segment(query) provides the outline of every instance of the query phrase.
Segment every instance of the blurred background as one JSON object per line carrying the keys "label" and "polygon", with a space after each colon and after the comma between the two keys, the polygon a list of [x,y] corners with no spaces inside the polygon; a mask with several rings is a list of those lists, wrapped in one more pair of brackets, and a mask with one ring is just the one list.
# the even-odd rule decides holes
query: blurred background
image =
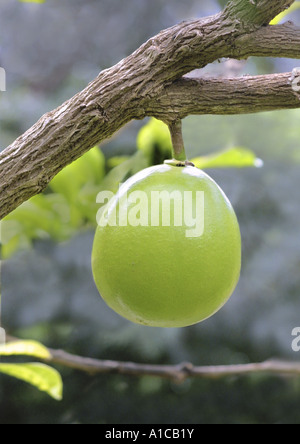
{"label": "blurred background", "polygon": [[[83,166],[61,176],[44,193],[11,214],[3,228],[2,293],[2,325],[10,335],[25,339],[36,339],[51,347],[90,357],[158,364],[176,364],[186,360],[198,365],[238,364],[261,361],[273,358],[298,361],[300,356],[291,349],[293,327],[300,327],[300,213],[299,198],[300,176],[300,110],[244,116],[191,116],[183,121],[185,145],[189,159],[233,147],[246,147],[265,163],[262,168],[225,168],[206,170],[225,191],[233,204],[240,223],[243,241],[243,262],[241,280],[232,298],[219,313],[201,324],[181,329],[148,328],[132,324],[111,311],[101,299],[93,282],[90,261],[95,225],[95,194],[103,187],[111,187],[148,163],[161,160],[163,153],[158,140],[152,141],[150,158],[140,157],[136,142],[139,131],[149,121],[133,122],[100,147],[85,157],[86,175]],[[181,21],[212,14],[221,10],[226,1],[181,0],[48,0],[43,4],[21,3],[15,0],[0,0],[0,66],[6,69],[7,79],[6,92],[0,93],[0,150],[4,149],[46,112],[53,109],[82,89],[102,70],[116,63],[162,29]],[[116,424],[163,423],[167,424],[264,423],[300,423],[300,379],[264,376],[233,377],[222,380],[193,379],[180,384],[150,377],[129,377],[113,375],[89,376],[74,370],[58,367],[64,382],[64,400],[59,403],[21,381],[0,375],[0,424],[52,423],[57,424]],[[199,75],[227,76],[290,71],[299,64],[296,60],[251,59],[246,62],[222,61],[206,67]],[[295,12],[292,18],[299,23],[300,16]]]}

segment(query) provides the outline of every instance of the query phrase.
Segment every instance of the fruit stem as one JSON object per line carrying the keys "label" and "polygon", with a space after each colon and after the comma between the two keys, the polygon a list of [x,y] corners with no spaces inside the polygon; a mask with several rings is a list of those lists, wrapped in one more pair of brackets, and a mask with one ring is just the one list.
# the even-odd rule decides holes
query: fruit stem
{"label": "fruit stem", "polygon": [[178,119],[169,124],[169,129],[171,136],[173,148],[173,158],[180,161],[186,161],[186,156],[182,132],[182,123],[180,119]]}

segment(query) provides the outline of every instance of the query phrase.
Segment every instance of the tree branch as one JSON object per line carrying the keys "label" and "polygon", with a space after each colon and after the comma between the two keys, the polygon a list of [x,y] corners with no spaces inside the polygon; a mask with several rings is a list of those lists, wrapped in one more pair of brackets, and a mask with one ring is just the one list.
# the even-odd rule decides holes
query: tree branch
{"label": "tree branch", "polygon": [[[227,79],[219,78],[192,78],[184,77],[165,88],[164,92],[155,101],[151,101],[146,111],[150,115],[162,120],[170,118],[175,119],[182,119],[189,115],[199,115],[203,114],[226,115],[254,113],[269,111],[300,108],[300,93],[293,89],[293,73],[280,74],[260,76],[246,76],[238,78],[231,78]],[[299,90],[300,88],[300,73],[299,75]]]}
{"label": "tree branch", "polygon": [[[185,362],[175,365],[164,365],[142,364],[130,362],[97,359],[79,356],[62,350],[47,348],[50,357],[43,360],[48,363],[74,369],[91,375],[102,374],[119,374],[131,376],[151,376],[169,379],[181,382],[189,378],[203,378],[214,379],[223,378],[231,376],[239,376],[255,374],[272,374],[278,376],[300,376],[300,362],[292,362],[277,360],[269,360],[260,363],[208,366],[196,366],[189,362]],[[6,338],[8,343],[20,341],[19,339],[8,334]]]}
{"label": "tree branch", "polygon": [[242,23],[244,27],[248,24],[251,30],[254,24],[259,27],[269,24],[274,17],[275,17],[293,4],[295,0],[279,0],[275,1],[265,0],[250,0],[246,1],[242,0],[234,0],[230,2],[225,10],[226,15],[233,20],[237,20]]}
{"label": "tree branch", "polygon": [[119,374],[133,376],[152,376],[169,379],[181,382],[189,378],[206,378],[213,379],[222,378],[230,376],[247,375],[260,373],[273,374],[279,376],[300,376],[300,363],[292,362],[287,362],[272,360],[260,363],[243,364],[219,366],[195,366],[190,363],[183,363],[176,365],[159,365],[141,364],[130,362],[125,362],[106,360],[101,360],[81,357],[67,353],[61,350],[56,350],[48,349],[52,357],[48,362],[79,370],[92,375],[99,374]]}
{"label": "tree branch", "polygon": [[237,59],[246,59],[251,56],[262,57],[270,57],[283,58],[300,59],[300,28],[292,23],[288,22],[281,25],[263,27],[250,34],[245,34],[236,39],[230,57]]}
{"label": "tree branch", "polygon": [[[253,55],[274,55],[274,46],[278,54],[289,53],[294,49],[294,57],[299,57],[299,42],[300,28],[295,28],[295,35],[291,36],[291,29],[286,30],[288,37],[283,38],[285,31],[281,27],[277,42],[271,41],[270,36],[274,31],[268,27],[260,28],[291,4],[294,0],[231,0],[223,13],[203,19],[184,22],[163,31],[149,40],[133,53],[113,67],[104,71],[82,91],[55,110],[46,114],[33,126],[0,154],[0,219],[34,195],[44,190],[52,178],[64,167],[81,156],[93,146],[109,138],[124,125],[133,119],[141,119],[148,115],[147,109],[156,101],[167,87],[195,68],[200,68],[222,57],[244,58]],[[172,119],[166,115],[165,123],[170,123]],[[264,41],[265,33],[270,40]],[[256,48],[258,38],[260,50]],[[257,42],[253,45],[252,35]],[[279,53],[282,42],[283,52]]]}

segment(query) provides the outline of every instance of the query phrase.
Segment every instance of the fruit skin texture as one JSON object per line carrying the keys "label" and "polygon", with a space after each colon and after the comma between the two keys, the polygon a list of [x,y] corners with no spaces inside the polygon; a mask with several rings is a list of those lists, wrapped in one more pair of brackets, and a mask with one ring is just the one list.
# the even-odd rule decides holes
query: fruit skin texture
{"label": "fruit skin texture", "polygon": [[121,186],[117,195],[108,203],[108,220],[114,209],[118,211],[120,215],[125,211],[122,196],[136,190],[146,192],[150,199],[151,191],[204,191],[204,231],[201,237],[186,237],[186,226],[130,226],[98,226],[94,241],[92,256],[92,267],[95,283],[102,297],[111,308],[125,318],[136,323],[156,327],[184,327],[200,322],[216,313],[226,302],[234,291],[239,279],[241,264],[241,238],[237,218],[229,201],[217,184],[204,172],[194,167],[178,167],[166,165],[158,165],[139,172]]}

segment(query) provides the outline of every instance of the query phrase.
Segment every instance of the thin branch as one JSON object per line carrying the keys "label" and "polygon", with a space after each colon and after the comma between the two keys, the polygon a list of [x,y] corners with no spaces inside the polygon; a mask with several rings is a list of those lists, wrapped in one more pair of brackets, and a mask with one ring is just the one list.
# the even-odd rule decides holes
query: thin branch
{"label": "thin branch", "polygon": [[170,133],[172,141],[173,151],[173,155],[174,159],[182,161],[186,161],[186,155],[184,145],[182,130],[182,124],[181,119],[175,119],[169,126]]}
{"label": "thin branch", "polygon": [[[50,181],[59,171],[82,155],[93,146],[109,138],[118,130],[133,119],[141,119],[147,116],[152,103],[158,101],[165,88],[195,68],[200,68],[222,57],[246,58],[252,55],[285,56],[292,53],[294,58],[299,57],[299,44],[300,28],[293,28],[293,36],[290,28],[277,28],[277,32],[265,26],[272,18],[292,4],[294,0],[231,0],[222,13],[203,19],[184,22],[163,31],[150,39],[133,53],[113,67],[104,71],[82,91],[55,110],[46,114],[33,126],[0,154],[0,219],[7,215],[25,201],[44,190]],[[167,124],[173,120],[172,110],[169,117],[164,119]],[[277,42],[272,38],[277,35]]]}
{"label": "thin branch", "polygon": [[[91,375],[102,374],[119,374],[138,377],[147,376],[152,376],[169,379],[181,382],[189,378],[200,378],[215,379],[233,376],[239,376],[255,374],[272,374],[278,376],[300,376],[300,362],[292,362],[277,360],[269,360],[260,363],[208,366],[196,366],[191,363],[187,362],[180,363],[176,365],[163,365],[143,364],[132,362],[105,360],[84,357],[69,353],[63,350],[48,348],[50,358],[45,359],[44,361],[51,364],[58,365],[80,371]],[[5,339],[9,342],[19,341],[19,339],[8,334]]]}
{"label": "thin branch", "polygon": [[130,362],[125,362],[106,360],[101,360],[82,357],[64,352],[66,351],[49,349],[52,357],[48,362],[75,369],[92,375],[99,374],[118,374],[134,376],[152,376],[174,380],[181,382],[188,378],[203,378],[214,379],[232,376],[258,374],[256,373],[273,374],[279,376],[300,376],[300,363],[294,362],[287,362],[272,360],[260,363],[243,364],[219,366],[195,366],[190,363],[183,363],[176,365],[159,365],[141,364]]}
{"label": "thin branch", "polygon": [[293,109],[300,108],[300,71],[299,74],[299,86],[295,85],[294,74],[292,72],[280,74],[255,76],[245,76],[238,78],[191,78],[185,77],[169,85],[154,103],[152,100],[147,109],[147,113],[159,119],[164,120],[167,118],[182,119],[189,115],[199,115],[204,114],[225,115],[244,114],[287,109]]}
{"label": "thin branch", "polygon": [[270,57],[283,58],[300,59],[300,30],[299,26],[295,26],[292,22],[288,22],[281,25],[263,27],[250,34],[245,34],[236,39],[230,57],[237,59],[246,59],[251,56],[262,57]]}

